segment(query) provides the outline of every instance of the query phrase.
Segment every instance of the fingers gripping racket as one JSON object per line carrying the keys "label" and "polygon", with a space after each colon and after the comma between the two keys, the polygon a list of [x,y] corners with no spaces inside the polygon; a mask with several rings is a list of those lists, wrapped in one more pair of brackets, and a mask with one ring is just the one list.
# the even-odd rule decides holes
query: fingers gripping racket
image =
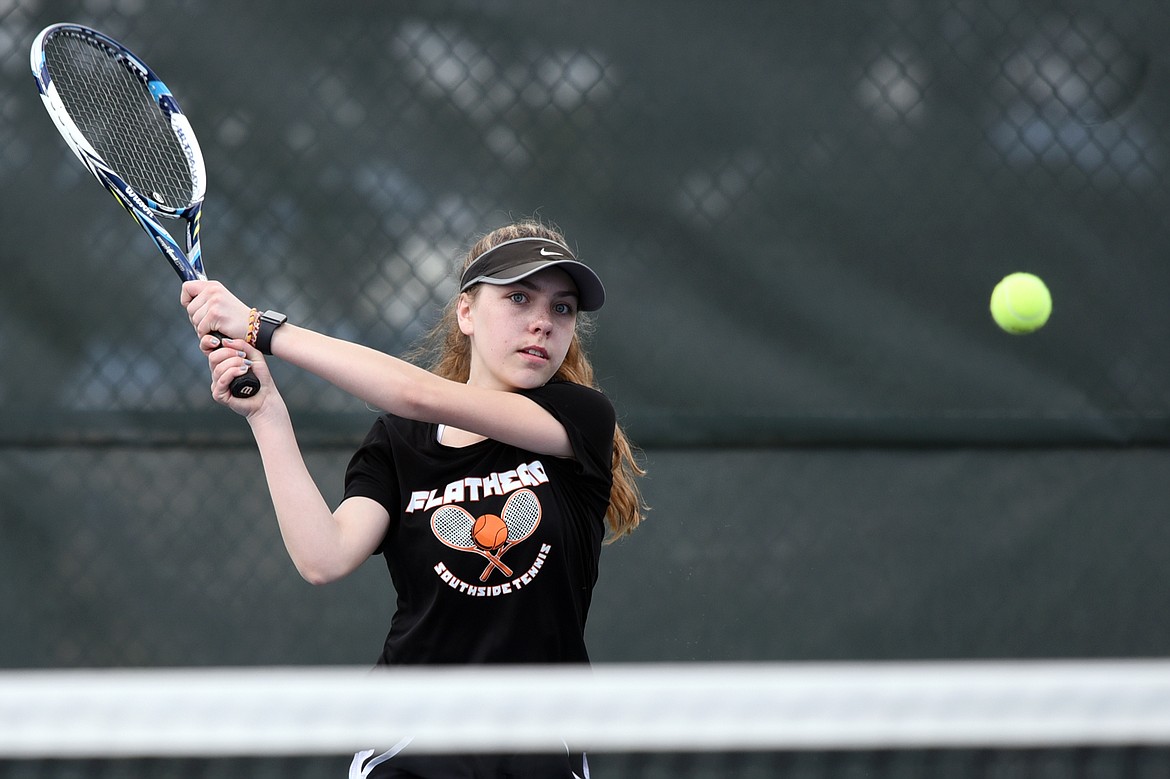
{"label": "fingers gripping racket", "polygon": [[[171,92],[144,62],[118,42],[95,30],[76,24],[54,24],[41,31],[32,44],[31,65],[41,98],[61,135],[83,164],[148,234],[182,280],[206,280],[200,246],[200,219],[206,184],[204,161],[195,134]],[[250,372],[233,380],[230,390],[235,397],[250,397],[260,389],[260,383]],[[185,252],[158,219],[180,218],[186,221],[186,248]]]}

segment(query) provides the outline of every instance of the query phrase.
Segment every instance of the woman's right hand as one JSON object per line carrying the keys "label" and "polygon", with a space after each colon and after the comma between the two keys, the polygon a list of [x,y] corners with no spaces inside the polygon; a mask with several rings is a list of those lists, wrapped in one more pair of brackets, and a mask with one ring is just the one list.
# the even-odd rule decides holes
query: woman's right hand
{"label": "woman's right hand", "polygon": [[[242,339],[224,338],[212,335],[204,335],[200,340],[200,347],[207,356],[212,376],[211,391],[214,400],[252,421],[257,421],[268,414],[287,414],[285,408],[262,353]],[[260,383],[261,389],[250,397],[240,398],[231,394],[230,385],[238,377],[252,371]]]}

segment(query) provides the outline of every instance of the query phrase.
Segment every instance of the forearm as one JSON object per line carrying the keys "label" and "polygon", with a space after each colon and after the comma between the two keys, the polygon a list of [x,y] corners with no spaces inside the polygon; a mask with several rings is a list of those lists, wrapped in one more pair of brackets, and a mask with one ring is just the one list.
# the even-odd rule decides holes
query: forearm
{"label": "forearm", "polygon": [[284,325],[276,330],[271,343],[273,355],[312,373],[379,410],[416,421],[445,424],[538,453],[569,457],[573,452],[563,425],[536,403],[518,393],[471,386],[442,378],[413,364],[372,349],[291,325]]}
{"label": "forearm", "polygon": [[405,361],[367,347],[289,324],[281,327],[274,333],[271,345],[273,354],[283,361],[304,369],[376,408],[414,419],[424,414],[418,403],[425,385],[443,381],[425,370]]}
{"label": "forearm", "polygon": [[310,583],[319,584],[337,579],[351,572],[366,555],[347,551],[343,529],[323,497],[305,463],[288,414],[284,412],[249,421],[262,459],[264,471],[282,538],[289,555],[300,574]]}
{"label": "forearm", "polygon": [[[368,348],[288,323],[276,328],[271,334],[270,351],[284,361],[309,371],[372,406],[416,420],[434,410],[420,408],[434,398],[435,390],[445,382],[424,370],[407,362]],[[214,331],[237,339],[243,339],[248,330],[249,308],[217,282],[192,281],[183,284],[181,299],[197,332],[203,337]]]}

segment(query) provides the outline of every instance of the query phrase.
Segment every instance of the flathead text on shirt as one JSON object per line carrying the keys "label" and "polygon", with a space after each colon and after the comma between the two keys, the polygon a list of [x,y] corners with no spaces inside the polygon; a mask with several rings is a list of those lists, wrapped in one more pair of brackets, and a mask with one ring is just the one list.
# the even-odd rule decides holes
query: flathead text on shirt
{"label": "flathead text on shirt", "polygon": [[469,477],[449,483],[443,490],[434,489],[412,492],[405,508],[405,512],[427,511],[443,505],[475,502],[493,496],[502,496],[523,488],[548,483],[549,479],[542,464],[539,459],[506,471],[492,473],[484,477]]}

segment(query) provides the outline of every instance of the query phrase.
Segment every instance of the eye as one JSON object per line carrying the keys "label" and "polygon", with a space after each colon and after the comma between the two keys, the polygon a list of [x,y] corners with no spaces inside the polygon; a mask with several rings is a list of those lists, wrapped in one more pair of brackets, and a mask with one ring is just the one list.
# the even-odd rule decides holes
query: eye
{"label": "eye", "polygon": [[509,294],[508,298],[513,302],[518,304],[526,302],[527,298],[526,294],[522,292],[517,291]]}
{"label": "eye", "polygon": [[574,314],[574,309],[571,304],[562,302],[563,303],[554,304],[554,310],[557,314],[569,316]]}

